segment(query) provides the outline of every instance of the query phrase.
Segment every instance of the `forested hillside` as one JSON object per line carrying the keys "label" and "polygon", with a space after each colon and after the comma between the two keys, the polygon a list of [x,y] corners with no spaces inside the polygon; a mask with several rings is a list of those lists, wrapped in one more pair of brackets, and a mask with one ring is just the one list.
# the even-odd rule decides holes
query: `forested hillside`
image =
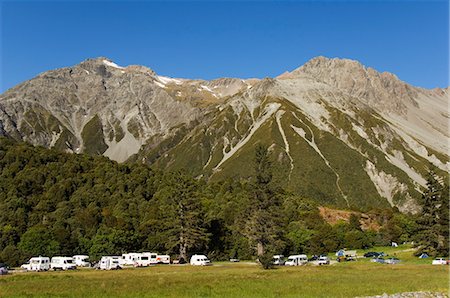
{"label": "forested hillside", "polygon": [[[196,252],[204,252],[214,259],[225,259],[230,257],[251,258],[256,254],[256,239],[250,236],[252,227],[258,229],[258,223],[249,215],[252,211],[261,194],[258,187],[259,178],[236,181],[228,180],[209,184],[180,172],[166,172],[156,171],[143,164],[120,164],[105,157],[63,153],[56,150],[37,147],[0,137],[0,260],[13,265],[18,265],[32,255],[68,255],[87,253],[95,260],[103,254],[118,254],[134,251],[152,251],[170,254],[175,257]],[[346,247],[369,247],[375,244],[386,244],[392,241],[409,241],[418,228],[414,218],[391,209],[377,209],[364,212],[377,220],[381,228],[377,230],[362,230],[357,211],[348,222],[342,221],[332,226],[325,222],[319,213],[318,206],[314,201],[288,193],[278,187],[274,181],[266,179],[271,197],[264,202],[277,202],[270,206],[270,221],[275,236],[265,245],[268,252],[290,253],[299,252],[320,253]]]}

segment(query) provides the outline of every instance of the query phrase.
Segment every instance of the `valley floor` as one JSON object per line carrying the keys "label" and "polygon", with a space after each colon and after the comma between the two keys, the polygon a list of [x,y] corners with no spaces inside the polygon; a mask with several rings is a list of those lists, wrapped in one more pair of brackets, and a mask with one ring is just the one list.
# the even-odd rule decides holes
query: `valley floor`
{"label": "valley floor", "polygon": [[91,269],[84,269],[68,272],[15,273],[0,277],[0,297],[54,296],[75,297],[345,297],[366,296],[423,291],[449,294],[449,266],[433,266],[430,259],[426,264],[407,262],[403,264],[391,265],[371,263],[367,260],[358,261],[325,266],[280,267],[272,270],[264,270],[250,262],[231,263],[225,262],[218,262],[209,267],[195,267],[187,265],[177,265],[157,266],[146,268],[132,268],[115,271],[98,271]]}

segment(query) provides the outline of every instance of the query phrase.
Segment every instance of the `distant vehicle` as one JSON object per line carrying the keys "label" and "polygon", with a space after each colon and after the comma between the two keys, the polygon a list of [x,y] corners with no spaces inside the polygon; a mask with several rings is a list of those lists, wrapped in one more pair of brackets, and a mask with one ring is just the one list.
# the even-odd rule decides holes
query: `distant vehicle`
{"label": "distant vehicle", "polygon": [[27,263],[22,265],[21,268],[25,269],[28,271],[48,271],[50,268],[50,258],[48,257],[44,257],[41,256],[37,257],[32,257]]}
{"label": "distant vehicle", "polygon": [[285,262],[285,266],[298,266],[306,264],[308,261],[308,259],[306,255],[302,254],[303,255],[295,255],[289,256],[287,261]]}
{"label": "distant vehicle", "polygon": [[240,262],[240,259],[234,258],[230,258],[229,261],[232,262]]}
{"label": "distant vehicle", "polygon": [[85,255],[74,255],[73,258],[75,265],[79,267],[90,267],[89,256]]}
{"label": "distant vehicle", "polygon": [[376,257],[378,258],[374,258],[370,261],[372,262],[381,263],[381,264],[385,263],[385,262],[384,258],[380,257]]}
{"label": "distant vehicle", "polygon": [[170,264],[170,256],[168,255],[157,255],[156,258],[156,262],[159,264]]}
{"label": "distant vehicle", "polygon": [[97,269],[104,270],[114,270],[121,269],[121,267],[119,261],[120,257],[116,256],[103,256],[98,264]]}
{"label": "distant vehicle", "polygon": [[0,263],[0,275],[4,275],[8,274],[8,266],[5,264],[4,263]]}
{"label": "distant vehicle", "polygon": [[387,261],[386,259],[384,263],[387,264],[396,264],[400,263],[400,260],[398,258],[392,257],[390,258],[387,259]]}
{"label": "distant vehicle", "polygon": [[157,254],[155,253],[143,252],[138,255],[133,265],[136,267],[145,267],[149,266],[153,264],[157,264]]}
{"label": "distant vehicle", "polygon": [[446,259],[442,258],[436,258],[432,261],[432,265],[444,265],[448,264],[448,261]]}
{"label": "distant vehicle", "polygon": [[274,255],[273,258],[272,263],[273,261],[273,265],[284,265],[285,263],[284,255]]}
{"label": "distant vehicle", "polygon": [[130,265],[130,266],[134,265],[138,258],[141,254],[142,253],[125,253],[127,254],[122,254],[121,258],[119,260],[120,265],[123,266]]}
{"label": "distant vehicle", "polygon": [[368,252],[363,255],[366,259],[367,258],[379,257],[381,253],[375,252]]}
{"label": "distant vehicle", "polygon": [[51,258],[50,268],[53,270],[72,270],[76,269],[76,266],[74,261],[72,257],[66,257],[56,256]]}
{"label": "distant vehicle", "polygon": [[209,259],[204,255],[193,255],[190,260],[190,264],[192,265],[201,266],[207,266],[212,265]]}
{"label": "distant vehicle", "polygon": [[318,261],[318,265],[329,265],[330,263],[330,259],[326,256],[323,256],[319,257]]}

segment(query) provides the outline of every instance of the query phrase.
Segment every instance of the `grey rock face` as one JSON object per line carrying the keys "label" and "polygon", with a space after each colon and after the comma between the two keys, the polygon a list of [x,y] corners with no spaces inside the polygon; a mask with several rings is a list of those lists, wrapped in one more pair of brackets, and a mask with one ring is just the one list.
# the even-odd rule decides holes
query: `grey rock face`
{"label": "grey rock face", "polygon": [[449,172],[449,140],[448,118],[449,89],[426,90],[408,85],[390,73],[379,73],[352,60],[317,57],[299,68],[275,78],[249,79],[223,78],[209,81],[171,78],[158,75],[149,68],[137,65],[121,67],[104,57],[87,60],[75,66],[45,72],[9,90],[0,96],[0,134],[39,145],[75,152],[102,154],[120,162],[131,159],[171,170],[187,167],[192,173],[212,180],[247,175],[250,167],[242,165],[252,159],[252,146],[259,142],[267,144],[275,156],[286,187],[298,193],[316,196],[324,203],[331,203],[348,207],[352,205],[366,206],[397,206],[403,212],[418,212],[416,200],[425,184],[424,174],[430,161],[445,174]]}

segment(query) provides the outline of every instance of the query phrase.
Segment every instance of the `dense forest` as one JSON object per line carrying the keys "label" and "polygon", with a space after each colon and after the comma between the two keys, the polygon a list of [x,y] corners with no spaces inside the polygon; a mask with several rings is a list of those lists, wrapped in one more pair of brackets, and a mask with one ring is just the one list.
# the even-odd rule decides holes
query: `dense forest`
{"label": "dense forest", "polygon": [[358,213],[353,214],[349,220],[330,225],[320,215],[317,203],[309,199],[291,194],[278,187],[272,178],[270,156],[263,146],[256,148],[254,161],[255,176],[248,180],[232,180],[210,183],[190,176],[183,172],[163,172],[141,164],[119,164],[104,157],[64,153],[0,138],[0,261],[16,266],[34,255],[62,255],[89,254],[94,261],[102,255],[115,255],[135,251],[151,251],[169,254],[173,257],[187,258],[191,253],[204,252],[215,261],[235,257],[247,260],[264,254],[279,253],[287,254],[298,253],[318,254],[344,248],[362,248],[377,245],[387,245],[391,242],[415,241],[419,246],[419,251],[426,251],[433,255],[448,255],[448,186],[440,181],[430,172],[427,191],[423,195],[423,211],[421,216],[405,215],[394,209],[376,209],[363,211],[375,218],[380,227],[376,230],[362,229]]}

